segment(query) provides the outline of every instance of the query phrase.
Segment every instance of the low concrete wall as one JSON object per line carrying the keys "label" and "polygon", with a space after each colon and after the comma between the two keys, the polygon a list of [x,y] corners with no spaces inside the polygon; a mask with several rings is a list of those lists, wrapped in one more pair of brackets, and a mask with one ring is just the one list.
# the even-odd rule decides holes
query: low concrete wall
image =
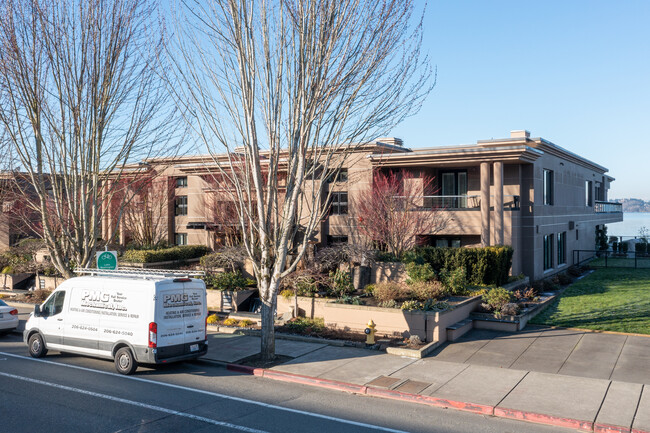
{"label": "low concrete wall", "polygon": [[407,279],[407,275],[405,265],[399,262],[379,262],[372,265],[370,280],[372,284],[389,281],[394,282],[405,282]]}
{"label": "low concrete wall", "polygon": [[222,305],[222,295],[221,291],[210,289],[206,291],[207,295],[207,305],[209,310],[217,311],[221,311]]}
{"label": "low concrete wall", "polygon": [[324,319],[326,326],[335,327],[341,329],[348,329],[356,331],[362,331],[366,328],[369,321],[373,320],[376,325],[376,332],[381,335],[386,334],[392,336],[408,337],[412,335],[418,335],[423,341],[426,337],[425,323],[426,319],[426,313],[421,311],[406,311],[395,308],[382,308],[378,307],[327,303],[324,309]]}
{"label": "low concrete wall", "polygon": [[[324,317],[325,315],[325,306],[329,301],[328,299],[308,297],[303,297],[299,296],[298,299],[299,316],[309,317],[307,318]],[[294,298],[287,299],[281,296],[278,296],[277,301],[277,314],[280,315],[291,311],[294,306]]]}
{"label": "low concrete wall", "polygon": [[36,285],[36,289],[55,290],[61,283],[65,281],[65,278],[61,277],[45,276],[39,275],[36,279],[35,283]]}
{"label": "low concrete wall", "polygon": [[447,340],[446,328],[451,325],[468,317],[472,311],[477,310],[482,298],[478,296],[463,301],[455,305],[451,309],[441,312],[407,311],[399,309],[329,303],[324,304],[324,320],[326,325],[363,332],[370,320],[375,321],[377,334],[386,334],[394,336],[408,337],[415,334],[423,340],[443,342]]}
{"label": "low concrete wall", "polygon": [[438,313],[428,313],[427,336],[427,341],[434,341],[443,342],[447,340],[447,327],[456,323],[469,317],[472,312],[476,310],[482,301],[482,296],[475,296],[464,301],[456,305],[451,309]]}

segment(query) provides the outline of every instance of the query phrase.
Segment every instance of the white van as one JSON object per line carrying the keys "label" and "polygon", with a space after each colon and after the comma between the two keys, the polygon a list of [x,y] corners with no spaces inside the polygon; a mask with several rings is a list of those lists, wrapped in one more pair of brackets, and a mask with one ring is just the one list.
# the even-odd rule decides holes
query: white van
{"label": "white van", "polygon": [[198,358],[207,353],[207,309],[205,284],[202,280],[189,277],[200,273],[179,273],[175,271],[157,271],[127,270],[107,271],[92,269],[81,269],[74,272],[92,274],[66,280],[54,291],[42,305],[36,305],[26,324],[23,337],[32,357],[43,357],[50,349],[114,360],[117,371],[123,374],[132,374],[139,364],[157,364]]}

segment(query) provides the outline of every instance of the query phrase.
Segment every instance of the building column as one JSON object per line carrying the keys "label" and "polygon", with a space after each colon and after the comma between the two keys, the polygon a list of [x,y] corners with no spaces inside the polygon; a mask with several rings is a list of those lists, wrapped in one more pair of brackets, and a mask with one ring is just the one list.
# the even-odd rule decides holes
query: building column
{"label": "building column", "polygon": [[494,202],[495,230],[495,245],[504,245],[504,216],[503,177],[503,163],[499,161],[494,163],[494,193],[495,197]]}
{"label": "building column", "polygon": [[481,221],[481,246],[490,246],[490,164],[487,162],[482,162],[480,166],[480,199]]}

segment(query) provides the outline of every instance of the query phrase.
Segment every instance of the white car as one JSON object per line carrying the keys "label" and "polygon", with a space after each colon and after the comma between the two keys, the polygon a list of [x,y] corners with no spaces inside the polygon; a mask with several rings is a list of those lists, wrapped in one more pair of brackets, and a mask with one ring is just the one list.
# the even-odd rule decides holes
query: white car
{"label": "white car", "polygon": [[6,304],[4,301],[0,300],[0,334],[8,333],[17,328],[19,322],[18,313],[17,309]]}

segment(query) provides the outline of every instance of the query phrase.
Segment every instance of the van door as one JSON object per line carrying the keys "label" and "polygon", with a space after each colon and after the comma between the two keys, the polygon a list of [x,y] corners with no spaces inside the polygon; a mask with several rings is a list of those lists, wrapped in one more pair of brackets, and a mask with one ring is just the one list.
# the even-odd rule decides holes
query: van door
{"label": "van door", "polygon": [[99,347],[99,313],[104,311],[101,307],[108,302],[107,294],[100,291],[98,287],[81,287],[77,286],[69,289],[69,306],[64,328],[64,344],[78,350],[92,354],[97,354]]}
{"label": "van door", "polygon": [[[163,352],[167,352],[168,358],[183,353],[184,339],[184,321],[183,317],[184,309],[184,305],[187,299],[184,293],[184,288],[182,283],[160,282],[157,287],[155,319],[157,326],[157,344],[159,355]],[[164,347],[178,346],[178,353],[174,352],[164,351]]]}
{"label": "van door", "polygon": [[65,321],[64,306],[66,291],[65,290],[55,291],[41,307],[41,320],[39,324],[40,331],[44,337],[48,348],[61,348],[64,343],[64,327]]}
{"label": "van door", "polygon": [[205,328],[206,324],[205,320],[207,315],[206,295],[206,291],[204,283],[200,281],[192,281],[184,283],[184,292],[187,298],[185,305],[183,314],[184,318],[184,344],[190,344],[189,349],[190,352],[199,350],[199,346],[192,343],[203,342],[205,339]]}

